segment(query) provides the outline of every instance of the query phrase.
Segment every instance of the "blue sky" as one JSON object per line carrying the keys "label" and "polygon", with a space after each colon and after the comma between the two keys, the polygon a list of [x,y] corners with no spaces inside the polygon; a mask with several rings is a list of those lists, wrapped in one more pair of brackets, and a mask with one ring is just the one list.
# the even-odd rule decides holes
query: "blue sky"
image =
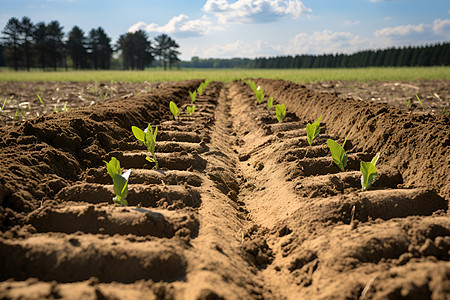
{"label": "blue sky", "polygon": [[92,0],[0,0],[0,28],[3,29],[9,18],[28,16],[33,22],[59,20],[66,33],[76,24],[86,32],[93,28],[103,27],[114,43],[122,33],[140,29],[146,30],[151,38],[163,33],[169,34],[180,44],[181,58],[188,61],[193,55],[205,58],[257,57],[283,55],[335,53],[351,53],[359,50],[384,48],[393,46],[420,45],[445,41],[450,41],[450,0],[336,0],[332,1],[318,0],[144,0],[117,1]]}

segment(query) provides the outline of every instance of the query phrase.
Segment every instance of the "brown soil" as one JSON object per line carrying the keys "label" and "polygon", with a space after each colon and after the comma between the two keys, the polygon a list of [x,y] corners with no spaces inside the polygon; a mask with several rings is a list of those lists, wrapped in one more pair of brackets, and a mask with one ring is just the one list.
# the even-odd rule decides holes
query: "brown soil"
{"label": "brown soil", "polygon": [[[239,81],[227,85],[214,81],[197,100],[195,116],[187,117],[185,107],[190,101],[187,91],[196,89],[201,80],[160,85],[151,91],[128,97],[115,97],[90,106],[31,119],[23,123],[0,128],[0,299],[69,298],[74,299],[448,299],[450,295],[450,126],[449,117],[417,111],[413,113],[388,105],[312,91],[303,86],[284,81],[257,79],[267,95],[286,105],[288,113],[281,125],[276,120],[274,110],[257,103],[249,87]],[[113,156],[119,159],[124,170],[132,168],[127,207],[115,207],[112,201],[113,187],[103,162]],[[131,126],[145,127],[149,122],[159,126],[157,153],[161,169],[155,171],[146,160],[146,150],[132,137]],[[362,192],[360,186],[359,160],[369,161],[376,152],[381,152],[378,177],[370,191]],[[327,137],[342,142],[346,135],[349,160],[346,172],[342,172],[334,165],[326,145]],[[310,147],[306,141],[305,123],[315,120],[322,115],[321,133]],[[169,101],[175,101],[181,109],[180,118],[172,121],[168,107]]]}

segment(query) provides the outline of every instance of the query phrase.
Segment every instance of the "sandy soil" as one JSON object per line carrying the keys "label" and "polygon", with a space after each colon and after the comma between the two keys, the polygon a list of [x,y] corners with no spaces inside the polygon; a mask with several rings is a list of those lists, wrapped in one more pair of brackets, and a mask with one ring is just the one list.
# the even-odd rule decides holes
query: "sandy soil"
{"label": "sandy soil", "polygon": [[[213,82],[197,100],[193,117],[186,116],[185,107],[190,102],[188,91],[196,88],[201,80],[195,80],[152,87],[151,91],[127,97],[116,97],[88,106],[48,115],[0,128],[0,298],[5,299],[38,299],[47,298],[86,299],[448,299],[450,295],[450,220],[448,211],[450,198],[450,119],[438,113],[430,114],[413,107],[412,111],[371,100],[357,100],[312,90],[286,81],[255,79],[268,95],[287,106],[288,113],[282,124],[276,121],[274,108],[268,111],[264,103],[258,105],[250,88],[240,81],[229,84]],[[115,207],[112,201],[113,187],[103,162],[111,157],[118,157],[124,170],[132,168],[127,207]],[[147,151],[134,140],[130,126],[146,127],[148,122],[159,127],[157,154],[161,170],[154,170],[146,160]],[[361,192],[359,162],[370,160],[376,152],[381,152],[378,178],[370,190]],[[349,161],[344,173],[334,164],[326,144],[327,137],[342,142],[346,136]],[[305,123],[317,120],[322,115],[321,133],[310,147],[306,140]],[[176,102],[183,112],[176,121],[171,118],[168,107],[170,101]]]}

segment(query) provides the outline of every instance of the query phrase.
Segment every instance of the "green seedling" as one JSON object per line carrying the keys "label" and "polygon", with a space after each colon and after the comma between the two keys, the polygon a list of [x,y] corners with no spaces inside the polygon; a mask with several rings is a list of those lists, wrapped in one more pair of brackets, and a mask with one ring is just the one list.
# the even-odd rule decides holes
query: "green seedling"
{"label": "green seedling", "polygon": [[362,190],[364,191],[368,189],[372,184],[375,180],[377,176],[377,170],[376,166],[375,166],[379,158],[380,154],[381,153],[377,153],[370,162],[366,162],[362,161],[360,163],[361,179]]}
{"label": "green seedling", "polygon": [[190,116],[194,113],[195,109],[195,105],[191,105],[193,106],[187,106],[186,109],[189,116]]}
{"label": "green seedling", "polygon": [[421,106],[423,109],[423,105],[418,95],[417,94],[415,95]]}
{"label": "green seedling", "polygon": [[332,157],[334,162],[341,170],[341,171],[345,171],[345,167],[347,166],[347,159],[348,161],[347,155],[344,149],[344,147],[348,137],[346,137],[342,146],[338,144],[338,143],[331,139],[327,139],[327,143],[331,152]]}
{"label": "green seedling", "polygon": [[152,88],[151,87],[147,87],[147,92],[151,92]]}
{"label": "green seedling", "polygon": [[258,103],[262,103],[262,102],[264,98],[264,93],[261,87],[259,86],[258,86],[255,93],[256,98]]}
{"label": "green seedling", "polygon": [[[7,101],[7,97],[6,99],[5,97],[4,102],[0,110],[2,112],[3,112]],[[445,108],[444,109],[445,111]]]}
{"label": "green seedling", "polygon": [[[444,107],[443,110],[443,115],[445,116],[449,116],[450,114],[450,112],[445,110],[447,109]],[[5,100],[6,102],[6,99]]]}
{"label": "green seedling", "polygon": [[311,146],[314,139],[319,135],[321,127],[320,129],[320,127],[321,115],[316,122],[312,124],[308,123],[306,127],[307,137],[308,142],[310,146]]}
{"label": "green seedling", "polygon": [[252,80],[248,80],[244,82],[248,85],[249,85],[253,92],[254,92],[256,95],[257,89],[255,82],[251,81]]}
{"label": "green seedling", "polygon": [[189,90],[189,95],[191,99],[192,103],[194,103],[196,99],[197,91],[192,92],[190,91]]}
{"label": "green seedling", "polygon": [[67,101],[65,101],[65,103],[63,107],[62,111],[64,111],[64,112],[69,110],[67,107]]}
{"label": "green seedling", "polygon": [[113,202],[118,206],[128,206],[128,202],[126,201],[126,197],[128,193],[128,182],[129,176],[131,172],[131,169],[127,171],[122,175],[121,167],[120,166],[120,162],[113,156],[109,162],[105,161],[108,173],[111,177],[113,179],[114,191],[116,195],[113,199]]}
{"label": "green seedling", "polygon": [[38,93],[36,94],[40,102],[44,107],[45,110],[49,110],[48,109],[45,103]]}
{"label": "green seedling", "polygon": [[153,132],[150,122],[147,127],[144,131],[139,128],[135,126],[132,126],[132,130],[133,134],[138,141],[142,144],[146,146],[148,151],[152,154],[152,157],[147,156],[146,159],[148,161],[155,164],[154,168],[157,169],[159,168],[158,161],[157,161],[155,153],[156,139],[158,128],[157,126]]}
{"label": "green seedling", "polygon": [[18,121],[20,118],[20,116],[21,112],[19,108],[17,108],[14,116],[14,120]]}
{"label": "green seedling", "polygon": [[175,119],[178,116],[179,112],[179,110],[176,104],[172,101],[170,101],[169,108],[170,106],[170,110],[174,117]]}
{"label": "green seedling", "polygon": [[273,97],[269,97],[267,101],[267,109],[270,110],[270,109],[273,105]]}
{"label": "green seedling", "polygon": [[207,79],[206,79],[204,83],[204,88],[206,88],[211,82],[211,80]]}
{"label": "green seedling", "polygon": [[286,114],[286,108],[284,104],[277,104],[276,107],[276,117],[279,123],[281,123],[284,118]]}
{"label": "green seedling", "polygon": [[204,83],[202,82],[197,89],[198,94],[201,95],[202,95],[204,87]]}
{"label": "green seedling", "polygon": [[410,108],[411,100],[409,99],[406,100],[407,104],[407,108],[409,109]]}

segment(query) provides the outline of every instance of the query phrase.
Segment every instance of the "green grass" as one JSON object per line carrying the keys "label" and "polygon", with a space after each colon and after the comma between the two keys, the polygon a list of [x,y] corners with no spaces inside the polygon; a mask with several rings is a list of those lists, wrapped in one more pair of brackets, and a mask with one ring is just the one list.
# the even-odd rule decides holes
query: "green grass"
{"label": "green grass", "polygon": [[189,79],[203,79],[208,78],[215,81],[231,82],[235,79],[248,78],[260,78],[281,79],[288,80],[299,83],[307,83],[328,80],[365,81],[402,81],[429,80],[450,80],[450,67],[413,67],[409,68],[403,67],[385,67],[381,68],[330,69],[192,69],[172,70],[164,71],[160,69],[150,69],[143,71],[65,71],[51,72],[33,71],[29,72],[23,71],[16,72],[5,69],[0,69],[0,81],[28,81],[32,82],[47,81],[70,81],[79,82],[88,81],[111,82],[123,81],[126,82],[141,82],[146,81],[150,82],[161,81],[179,81]]}

